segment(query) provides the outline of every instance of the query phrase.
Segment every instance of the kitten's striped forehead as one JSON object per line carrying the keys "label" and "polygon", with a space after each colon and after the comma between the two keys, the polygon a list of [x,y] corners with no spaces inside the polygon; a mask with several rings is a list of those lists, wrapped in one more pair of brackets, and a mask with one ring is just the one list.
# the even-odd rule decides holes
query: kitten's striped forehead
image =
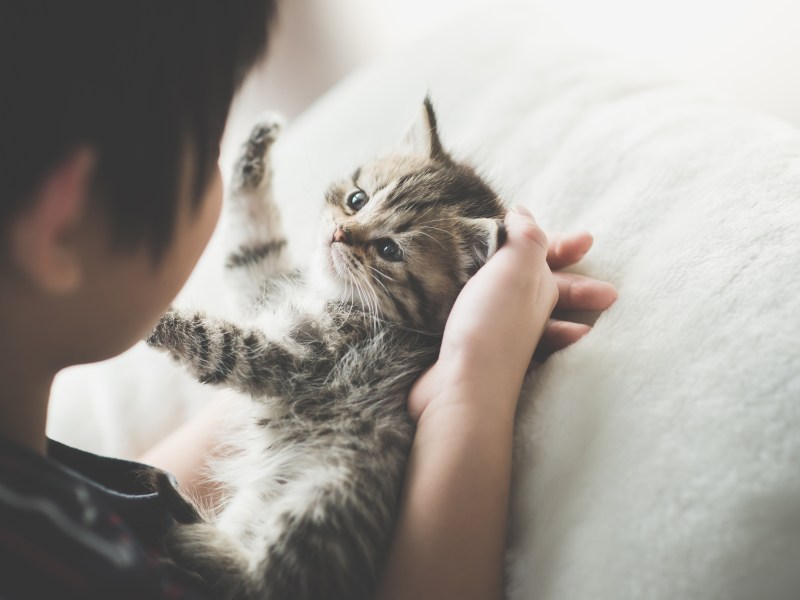
{"label": "kitten's striped forehead", "polygon": [[371,198],[364,210],[365,215],[381,215],[413,223],[415,218],[420,221],[434,214],[440,217],[442,213],[452,217],[481,218],[499,218],[504,211],[494,192],[468,167],[457,163],[426,160],[418,157],[389,157],[369,164],[354,172],[354,186],[364,190]]}

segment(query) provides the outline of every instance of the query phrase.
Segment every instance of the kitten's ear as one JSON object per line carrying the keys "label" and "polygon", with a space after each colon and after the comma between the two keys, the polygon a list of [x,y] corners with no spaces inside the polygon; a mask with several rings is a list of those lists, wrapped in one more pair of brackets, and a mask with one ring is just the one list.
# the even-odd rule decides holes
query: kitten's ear
{"label": "kitten's ear", "polygon": [[504,244],[507,234],[503,219],[478,218],[480,219],[463,219],[462,227],[465,250],[467,258],[466,271],[470,277]]}
{"label": "kitten's ear", "polygon": [[414,122],[405,135],[401,143],[401,147],[404,151],[409,152],[433,159],[447,159],[448,157],[442,146],[438,136],[436,116],[429,96],[426,96],[419,113]]}

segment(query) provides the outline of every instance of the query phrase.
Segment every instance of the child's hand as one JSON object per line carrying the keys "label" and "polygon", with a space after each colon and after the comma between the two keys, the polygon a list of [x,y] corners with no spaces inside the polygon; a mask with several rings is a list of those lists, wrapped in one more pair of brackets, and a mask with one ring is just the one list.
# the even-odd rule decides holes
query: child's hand
{"label": "child's hand", "polygon": [[514,416],[522,382],[541,337],[544,353],[566,346],[587,332],[588,327],[549,320],[554,307],[596,310],[608,307],[617,296],[612,286],[585,278],[550,271],[576,262],[588,251],[592,241],[588,234],[547,237],[530,216],[518,210],[506,216],[507,241],[465,286],[456,301],[446,324],[439,360],[417,382],[409,395],[408,408],[417,425],[394,539],[377,595],[380,600],[453,598],[482,600],[503,598],[504,552],[510,489]]}
{"label": "child's hand", "polygon": [[[548,265],[553,270],[559,293],[556,311],[601,311],[610,307],[617,298],[616,288],[609,283],[570,273],[562,273],[557,271],[580,261],[594,243],[591,234],[584,232],[575,234],[550,233],[547,256]],[[592,329],[589,325],[551,318],[536,349],[535,356],[537,361],[541,361],[551,354],[575,342]]]}
{"label": "child's hand", "polygon": [[[417,421],[431,405],[439,407],[459,402],[459,398],[485,398],[494,408],[513,418],[518,393],[537,344],[537,358],[543,357],[574,342],[591,330],[587,325],[549,319],[554,307],[567,310],[603,310],[616,300],[616,290],[609,284],[573,274],[552,273],[551,269],[563,268],[580,260],[591,247],[592,239],[589,234],[553,235],[550,242],[527,211],[517,209],[506,217],[508,238],[504,245],[466,285],[455,302],[445,329],[440,356],[435,365],[418,380],[409,397],[409,413]],[[498,406],[497,400],[512,398],[512,405]],[[459,389],[470,392],[462,396],[452,392]]]}
{"label": "child's hand", "polygon": [[584,335],[588,327],[549,320],[554,307],[596,310],[608,307],[617,296],[612,286],[586,278],[550,271],[576,262],[588,251],[592,241],[590,235],[554,236],[550,242],[531,217],[519,210],[506,216],[507,242],[470,280],[459,295],[447,321],[439,359],[417,382],[409,394],[408,409],[417,424],[393,545],[376,596],[382,600],[459,598],[465,600],[503,598],[504,552],[510,489],[514,416],[522,382],[541,337],[543,353],[557,350]]}

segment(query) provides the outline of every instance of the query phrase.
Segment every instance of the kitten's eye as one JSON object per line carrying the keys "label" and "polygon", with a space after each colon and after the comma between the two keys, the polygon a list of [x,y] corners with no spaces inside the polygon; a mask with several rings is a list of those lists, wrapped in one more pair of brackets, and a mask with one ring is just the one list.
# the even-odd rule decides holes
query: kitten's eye
{"label": "kitten's eye", "polygon": [[394,262],[398,262],[403,260],[403,255],[401,250],[395,242],[387,238],[382,238],[374,242],[378,253],[383,259]]}
{"label": "kitten's eye", "polygon": [[347,199],[347,205],[355,211],[359,211],[366,204],[368,200],[366,193],[359,189],[350,194]]}

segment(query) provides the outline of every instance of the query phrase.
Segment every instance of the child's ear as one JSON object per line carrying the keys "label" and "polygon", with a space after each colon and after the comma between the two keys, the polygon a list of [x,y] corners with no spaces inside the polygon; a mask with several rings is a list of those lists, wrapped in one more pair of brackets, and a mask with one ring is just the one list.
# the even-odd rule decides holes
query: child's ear
{"label": "child's ear", "polygon": [[408,152],[420,155],[426,158],[447,160],[448,156],[441,145],[438,133],[436,116],[429,96],[426,96],[417,117],[405,135],[401,143],[401,148],[404,152]]}
{"label": "child's ear", "polygon": [[87,209],[94,159],[93,152],[87,148],[77,148],[50,171],[33,193],[27,208],[11,220],[10,229],[10,254],[15,265],[31,283],[46,293],[64,295],[75,291],[81,283],[83,266],[76,242],[76,231]]}

